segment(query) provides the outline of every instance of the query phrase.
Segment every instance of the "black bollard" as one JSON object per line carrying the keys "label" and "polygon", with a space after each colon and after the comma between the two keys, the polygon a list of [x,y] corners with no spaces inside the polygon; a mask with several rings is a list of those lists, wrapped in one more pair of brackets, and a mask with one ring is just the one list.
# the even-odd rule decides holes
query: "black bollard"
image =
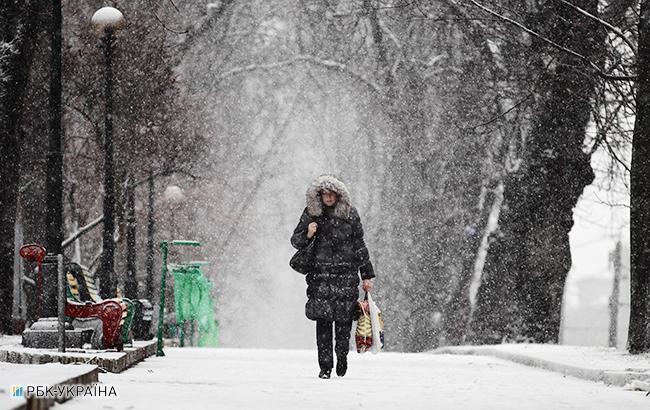
{"label": "black bollard", "polygon": [[42,288],[39,289],[38,278],[37,279],[37,291],[42,292],[42,299],[38,302],[42,304],[40,305],[38,311],[39,318],[48,317],[58,317],[58,260],[57,255],[47,254],[43,260],[41,268],[43,277],[42,282]]}

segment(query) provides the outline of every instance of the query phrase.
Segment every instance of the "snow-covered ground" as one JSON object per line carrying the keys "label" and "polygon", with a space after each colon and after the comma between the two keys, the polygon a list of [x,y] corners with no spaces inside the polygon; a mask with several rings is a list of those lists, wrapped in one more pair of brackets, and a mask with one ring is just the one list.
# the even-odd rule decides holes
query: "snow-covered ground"
{"label": "snow-covered ground", "polygon": [[384,353],[378,355],[349,353],[349,373],[343,378],[317,379],[316,352],[307,350],[277,350],[166,348],[166,357],[152,357],[121,374],[100,374],[100,381],[116,387],[118,398],[98,399],[75,399],[63,405],[64,409],[343,409],[463,409],[470,408],[493,409],[650,409],[650,399],[642,392],[624,390],[578,379],[489,357],[476,356]]}
{"label": "snow-covered ground", "polygon": [[11,386],[52,386],[63,383],[69,380],[74,380],[95,370],[97,366],[89,365],[65,365],[57,363],[38,364],[17,364],[0,362],[0,409],[13,409],[25,402],[25,399],[11,398]]}
{"label": "snow-covered ground", "polygon": [[650,354],[633,355],[621,350],[613,348],[582,346],[573,346],[546,344],[502,344],[498,345],[470,346],[451,346],[439,348],[433,352],[440,354],[477,355],[494,357],[583,379],[633,389],[650,390]]}
{"label": "snow-covered ground", "polygon": [[476,346],[461,346],[440,348],[439,351],[445,353],[449,351],[461,354],[467,354],[471,352],[475,354],[483,354],[487,352],[502,352],[504,358],[510,355],[517,355],[533,360],[537,359],[588,370],[625,371],[650,372],[650,353],[633,355],[621,350],[613,348],[590,346],[574,346],[547,344],[522,344],[507,344]]}

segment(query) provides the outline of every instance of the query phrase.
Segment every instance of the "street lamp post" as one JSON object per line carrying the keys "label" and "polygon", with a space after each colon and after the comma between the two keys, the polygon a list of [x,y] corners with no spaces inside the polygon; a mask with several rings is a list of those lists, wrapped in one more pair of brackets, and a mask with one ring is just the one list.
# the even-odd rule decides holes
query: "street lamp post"
{"label": "street lamp post", "polygon": [[134,299],[138,299],[138,285],[136,271],[136,229],[137,229],[135,213],[135,186],[132,175],[129,173],[126,183],[126,215],[127,225],[126,240],[127,244],[126,249],[126,276],[124,286],[124,294],[127,298]]}
{"label": "street lamp post", "polygon": [[154,246],[155,214],[154,216],[155,184],[153,171],[150,171],[148,181],[148,208],[147,239],[147,245],[146,268],[147,273],[146,280],[146,293],[147,297],[150,301],[154,301],[154,282],[153,278],[154,258]]}
{"label": "street lamp post", "polygon": [[114,184],[115,176],[113,157],[113,134],[112,63],[112,45],[115,33],[123,26],[125,21],[121,11],[111,7],[104,7],[95,12],[92,18],[92,23],[101,37],[103,44],[105,59],[105,108],[104,167],[103,236],[102,268],[99,273],[100,283],[100,297],[105,298],[115,297],[115,287],[113,283],[114,257],[114,224],[115,190]]}

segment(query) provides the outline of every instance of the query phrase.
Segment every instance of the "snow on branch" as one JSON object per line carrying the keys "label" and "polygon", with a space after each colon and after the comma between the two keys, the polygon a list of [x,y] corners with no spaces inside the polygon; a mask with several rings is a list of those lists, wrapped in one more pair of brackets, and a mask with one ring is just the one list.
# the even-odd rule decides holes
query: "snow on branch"
{"label": "snow on branch", "polygon": [[87,232],[91,230],[98,225],[103,222],[103,216],[101,216],[96,219],[85,226],[81,228],[69,238],[63,241],[61,246],[63,250],[64,249],[71,244],[77,239]]}
{"label": "snow on branch", "polygon": [[[12,42],[0,41],[0,84],[10,82],[10,76],[8,72],[5,68],[12,55],[16,53],[16,50]],[[4,87],[0,87],[0,96],[2,94]]]}
{"label": "snow on branch", "polygon": [[337,61],[325,59],[308,55],[299,55],[291,59],[272,63],[260,64],[252,64],[245,66],[232,69],[223,73],[217,77],[217,83],[226,78],[248,72],[260,70],[272,70],[287,66],[303,63],[307,63],[320,66],[346,74],[364,84],[374,92],[381,93],[382,87],[373,82],[364,75],[350,69],[347,65]]}

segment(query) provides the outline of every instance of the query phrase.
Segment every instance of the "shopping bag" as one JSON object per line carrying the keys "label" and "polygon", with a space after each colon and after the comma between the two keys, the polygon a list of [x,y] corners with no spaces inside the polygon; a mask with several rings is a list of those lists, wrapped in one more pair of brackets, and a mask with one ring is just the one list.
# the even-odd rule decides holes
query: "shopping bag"
{"label": "shopping bag", "polygon": [[371,351],[375,354],[379,352],[384,346],[384,333],[383,329],[384,325],[380,310],[373,301],[369,293],[366,293],[366,299],[358,302],[358,314],[357,325],[355,333],[355,340],[358,353],[363,353],[367,351]]}
{"label": "shopping bag", "polygon": [[358,302],[358,316],[355,334],[355,339],[357,351],[359,353],[363,353],[369,350],[372,346],[372,326],[369,312],[369,308],[367,300]]}
{"label": "shopping bag", "polygon": [[384,325],[380,310],[374,302],[371,296],[368,292],[368,297],[369,313],[371,322],[372,334],[372,343],[371,352],[375,354],[379,353],[384,346]]}

